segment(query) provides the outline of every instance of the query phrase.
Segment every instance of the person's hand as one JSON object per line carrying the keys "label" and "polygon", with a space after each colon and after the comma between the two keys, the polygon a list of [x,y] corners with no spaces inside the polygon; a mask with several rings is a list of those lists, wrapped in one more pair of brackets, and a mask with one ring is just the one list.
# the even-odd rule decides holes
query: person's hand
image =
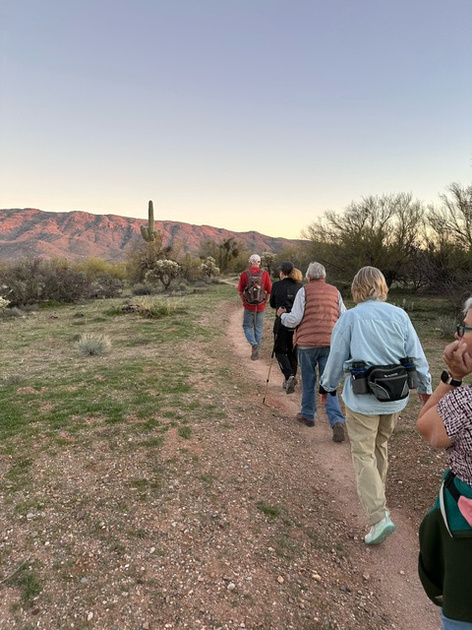
{"label": "person's hand", "polygon": [[279,307],[276,312],[277,316],[280,317],[281,315],[282,314],[286,312],[286,309],[283,307]]}
{"label": "person's hand", "polygon": [[422,405],[425,405],[429,399],[431,395],[432,394],[422,393],[418,393],[418,397]]}
{"label": "person's hand", "polygon": [[327,398],[328,394],[320,394],[320,401],[322,406],[326,406],[327,400]]}
{"label": "person's hand", "polygon": [[447,366],[450,374],[454,379],[461,380],[468,374],[472,373],[472,357],[469,352],[467,343],[464,342],[459,339],[446,346],[443,355],[443,359]]}

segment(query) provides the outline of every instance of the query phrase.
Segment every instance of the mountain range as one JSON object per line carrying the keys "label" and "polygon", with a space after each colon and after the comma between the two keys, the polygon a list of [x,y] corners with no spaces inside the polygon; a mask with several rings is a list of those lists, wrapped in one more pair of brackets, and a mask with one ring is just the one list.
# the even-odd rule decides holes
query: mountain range
{"label": "mountain range", "polygon": [[[28,208],[24,209],[0,209],[0,260],[16,260],[28,257],[56,258],[69,260],[75,262],[89,258],[96,258],[111,262],[125,260],[129,250],[142,241],[140,226],[148,224],[146,219],[129,218],[111,214],[97,215],[81,211],[51,212]],[[203,225],[194,225],[182,222],[155,220],[155,229],[161,231],[164,245],[174,247],[178,244],[184,252],[197,253],[201,244],[208,240],[220,243],[232,237],[250,251],[262,254],[265,250],[276,254],[288,245],[301,245],[305,241],[266,236],[255,231],[239,232]]]}

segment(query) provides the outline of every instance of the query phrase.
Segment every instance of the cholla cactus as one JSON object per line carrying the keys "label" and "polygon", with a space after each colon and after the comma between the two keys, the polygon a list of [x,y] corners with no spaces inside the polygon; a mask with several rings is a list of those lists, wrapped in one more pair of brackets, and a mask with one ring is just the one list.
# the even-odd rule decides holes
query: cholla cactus
{"label": "cholla cactus", "polygon": [[265,251],[262,255],[262,264],[268,271],[270,275],[272,272],[272,267],[276,258],[276,256],[270,252]]}
{"label": "cholla cactus", "polygon": [[172,280],[179,277],[181,273],[181,267],[177,262],[165,259],[156,261],[152,269],[147,272],[145,278],[147,281],[152,282],[160,281],[164,286],[164,290],[167,290]]}
{"label": "cholla cactus", "polygon": [[10,301],[5,298],[1,296],[0,297],[0,313],[1,313],[7,308],[10,303]]}
{"label": "cholla cactus", "polygon": [[145,241],[148,242],[156,240],[160,236],[160,232],[154,229],[154,216],[153,203],[150,199],[148,207],[148,227],[140,226],[142,236]]}
{"label": "cholla cactus", "polygon": [[209,255],[201,265],[201,269],[204,275],[209,278],[219,276],[220,274],[220,270],[216,263],[215,259]]}

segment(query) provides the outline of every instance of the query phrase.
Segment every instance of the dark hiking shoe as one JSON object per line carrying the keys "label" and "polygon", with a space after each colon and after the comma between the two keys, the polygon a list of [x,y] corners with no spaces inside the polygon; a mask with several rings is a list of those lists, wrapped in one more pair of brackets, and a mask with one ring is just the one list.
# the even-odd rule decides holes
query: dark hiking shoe
{"label": "dark hiking shoe", "polygon": [[344,427],[342,423],[339,422],[334,424],[333,429],[333,441],[336,442],[341,442],[345,440],[345,436]]}
{"label": "dark hiking shoe", "polygon": [[300,413],[298,413],[296,417],[297,421],[301,423],[306,425],[308,427],[313,427],[315,426],[315,422],[314,420],[310,420],[306,418]]}
{"label": "dark hiking shoe", "polygon": [[252,346],[251,360],[257,360],[260,356],[260,349],[258,345],[253,345],[255,346]]}
{"label": "dark hiking shoe", "polygon": [[286,394],[292,394],[295,390],[295,386],[297,385],[297,381],[296,377],[293,375],[286,380],[285,386]]}

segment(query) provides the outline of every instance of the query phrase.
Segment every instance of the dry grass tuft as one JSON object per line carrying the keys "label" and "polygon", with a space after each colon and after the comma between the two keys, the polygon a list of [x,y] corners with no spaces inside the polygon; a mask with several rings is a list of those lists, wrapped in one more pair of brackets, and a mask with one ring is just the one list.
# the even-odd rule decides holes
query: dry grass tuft
{"label": "dry grass tuft", "polygon": [[111,342],[108,336],[101,334],[85,333],[80,336],[77,345],[79,352],[85,355],[97,356],[101,356],[108,353],[111,349]]}

